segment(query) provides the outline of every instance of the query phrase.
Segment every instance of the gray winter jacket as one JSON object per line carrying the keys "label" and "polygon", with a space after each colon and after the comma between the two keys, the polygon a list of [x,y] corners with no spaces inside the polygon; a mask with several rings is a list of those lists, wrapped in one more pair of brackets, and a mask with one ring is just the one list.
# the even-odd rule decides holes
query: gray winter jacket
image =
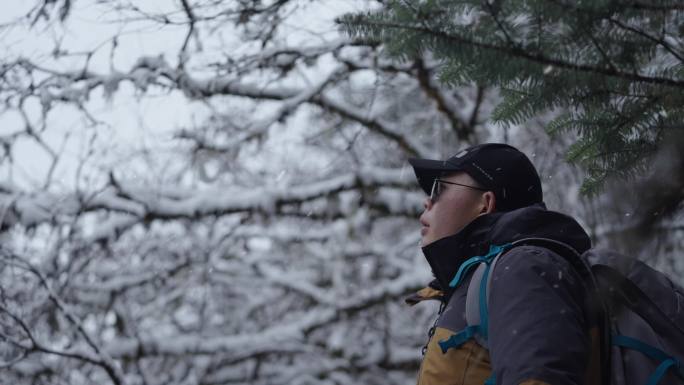
{"label": "gray winter jacket", "polygon": [[565,259],[552,251],[538,246],[520,246],[512,249],[502,256],[493,271],[489,297],[489,336],[487,349],[473,340],[443,352],[438,344],[466,327],[465,302],[470,277],[466,277],[458,288],[448,287],[460,265],[470,257],[486,254],[491,245],[501,245],[525,238],[536,237],[556,240],[570,246],[580,254],[590,248],[590,239],[578,223],[566,215],[546,210],[543,203],[509,212],[489,214],[478,218],[457,234],[437,241],[422,249],[436,278],[428,287],[406,301],[413,304],[425,299],[437,299],[443,302],[443,309],[431,334],[421,367],[418,381],[419,385],[472,384],[481,385],[494,374],[496,384],[552,384],[557,385],[600,384],[600,376],[598,327],[588,314],[584,284],[578,274]]}

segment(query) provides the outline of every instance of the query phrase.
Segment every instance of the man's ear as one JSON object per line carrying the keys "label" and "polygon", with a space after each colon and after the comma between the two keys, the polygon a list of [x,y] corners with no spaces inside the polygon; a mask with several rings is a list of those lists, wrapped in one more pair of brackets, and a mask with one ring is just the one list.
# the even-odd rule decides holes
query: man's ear
{"label": "man's ear", "polygon": [[488,191],[484,193],[483,193],[481,197],[482,208],[480,214],[488,214],[495,211],[496,205],[496,199],[495,195],[492,191]]}

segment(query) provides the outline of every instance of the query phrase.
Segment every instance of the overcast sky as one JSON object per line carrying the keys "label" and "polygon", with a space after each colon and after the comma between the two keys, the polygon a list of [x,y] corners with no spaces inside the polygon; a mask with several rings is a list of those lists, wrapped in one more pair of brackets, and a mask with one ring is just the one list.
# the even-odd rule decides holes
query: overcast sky
{"label": "overcast sky", "polygon": [[[127,162],[142,151],[149,150],[160,156],[171,148],[171,137],[176,130],[199,124],[207,114],[201,103],[190,101],[178,92],[169,93],[155,88],[142,98],[130,83],[122,83],[119,90],[111,98],[104,98],[101,87],[92,94],[87,106],[95,119],[103,123],[90,127],[83,114],[71,107],[54,108],[49,114],[45,140],[54,149],[62,153],[54,176],[59,183],[53,187],[69,189],[73,188],[76,167],[86,155],[87,142],[93,141],[96,156],[91,156],[86,167],[94,173],[109,164],[116,164],[119,169],[127,168]],[[31,29],[25,16],[31,9],[33,1],[8,3],[0,17],[0,46],[8,57],[24,57],[44,66],[64,71],[83,68],[83,56],[63,57],[57,62],[51,55],[57,40],[62,51],[73,53],[88,51],[98,46],[88,65],[91,71],[106,74],[113,70],[127,72],[141,56],[163,56],[173,63],[187,31],[185,26],[166,27],[162,30],[148,23],[116,21],[116,15],[95,1],[82,0],[74,2],[74,7],[66,24],[37,22]],[[305,44],[321,37],[329,38],[337,33],[332,22],[333,17],[347,10],[360,9],[360,2],[334,1],[313,2],[303,1],[309,7],[306,19],[289,25],[293,32],[287,35],[290,44]],[[13,147],[14,167],[10,170],[7,164],[0,165],[0,177],[28,189],[42,185],[50,163],[47,153],[33,141],[25,139]],[[202,60],[210,60],[212,55],[228,53],[237,54],[255,48],[245,46],[227,29],[201,38]],[[0,113],[0,136],[22,129],[23,123],[17,113]],[[150,12],[180,9],[177,1],[137,1],[136,5]],[[37,98],[31,98],[27,109],[34,123],[39,121],[41,108]],[[112,56],[112,37],[118,35],[117,46]],[[311,18],[311,7],[315,7],[319,18]],[[54,20],[59,9],[50,11]],[[199,49],[197,45],[191,44],[191,52]]]}

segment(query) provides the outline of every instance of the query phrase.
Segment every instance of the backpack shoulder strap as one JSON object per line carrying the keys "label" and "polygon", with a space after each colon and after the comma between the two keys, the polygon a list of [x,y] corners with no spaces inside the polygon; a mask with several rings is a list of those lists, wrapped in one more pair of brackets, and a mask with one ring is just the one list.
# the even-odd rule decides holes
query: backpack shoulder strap
{"label": "backpack shoulder strap", "polygon": [[[470,280],[466,296],[466,304],[465,313],[467,325],[483,325],[484,329],[488,323],[488,313],[487,309],[492,277],[491,273],[503,254],[502,252],[489,263],[489,267],[485,262],[480,264],[473,274]],[[487,335],[476,334],[474,337],[481,346],[488,348],[487,339]],[[487,274],[486,281],[484,281],[486,270],[489,269],[489,274]]]}
{"label": "backpack shoulder strap", "polygon": [[[562,242],[551,239],[543,238],[523,238],[512,243],[512,247],[527,245],[541,247],[549,250],[566,260],[579,275],[586,286],[587,296],[587,305],[591,320],[599,329],[600,341],[600,356],[601,368],[609,368],[611,360],[611,327],[609,314],[609,310],[604,301],[602,301],[599,295],[599,287],[591,267],[587,261],[572,247]],[[610,370],[602,369],[601,374],[602,379],[601,383],[610,384]],[[488,280],[487,286],[491,285],[491,279],[492,273]],[[486,291],[488,295],[492,292],[488,287]]]}
{"label": "backpack shoulder strap", "polygon": [[[588,265],[584,265],[581,258],[577,252],[569,246],[563,243],[554,240],[541,238],[527,238],[512,243],[508,250],[502,249],[500,253],[487,265],[483,260],[479,265],[471,277],[468,288],[466,298],[466,309],[465,313],[467,325],[471,326],[476,325],[488,325],[488,313],[487,309],[489,297],[491,292],[492,273],[501,257],[512,247],[526,245],[532,245],[549,249],[569,260],[571,259],[576,260],[572,265],[577,269],[574,265],[576,264],[587,272],[585,275],[591,273]],[[486,336],[484,337],[477,335],[476,338],[480,345],[487,348]],[[486,273],[487,278],[486,282],[482,282]],[[572,253],[572,257],[565,256]]]}

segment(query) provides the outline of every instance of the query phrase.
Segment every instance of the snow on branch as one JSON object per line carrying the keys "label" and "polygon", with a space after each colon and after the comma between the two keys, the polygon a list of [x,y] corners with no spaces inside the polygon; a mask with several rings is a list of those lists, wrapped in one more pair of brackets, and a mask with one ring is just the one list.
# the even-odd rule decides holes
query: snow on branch
{"label": "snow on branch", "polygon": [[117,228],[131,227],[134,218],[141,220],[165,220],[183,218],[196,218],[245,212],[272,212],[281,208],[285,205],[301,203],[319,198],[332,196],[341,192],[365,188],[395,187],[412,190],[414,182],[400,169],[363,168],[359,172],[345,174],[323,181],[277,189],[272,188],[244,189],[217,187],[209,190],[189,192],[183,197],[166,198],[150,191],[144,193],[132,191],[147,191],[123,187],[123,191],[114,187],[107,188],[88,199],[81,200],[71,195],[58,195],[45,192],[29,194],[17,192],[11,194],[0,192],[0,202],[4,202],[4,206],[13,213],[14,221],[7,224],[20,223],[25,226],[32,226],[49,221],[60,215],[76,215],[81,212],[104,210],[117,213],[127,214],[130,218],[118,219],[105,223],[100,228],[95,238],[116,233]]}
{"label": "snow on branch", "polygon": [[1,260],[6,264],[28,271],[37,277],[40,284],[48,294],[49,299],[53,302],[56,307],[75,328],[80,336],[94,353],[93,359],[81,354],[71,354],[62,352],[40,345],[30,331],[29,327],[25,325],[21,319],[10,312],[4,307],[0,307],[0,312],[8,314],[19,323],[32,342],[30,349],[36,349],[47,353],[77,358],[102,367],[115,385],[123,385],[126,383],[123,372],[108,353],[102,349],[95,338],[86,330],[81,319],[75,314],[70,309],[52,288],[46,276],[35,266],[21,257],[6,250],[2,250]]}
{"label": "snow on branch", "polygon": [[[175,89],[192,99],[203,99],[218,96],[231,96],[262,100],[281,101],[282,105],[270,117],[252,122],[234,141],[233,145],[264,134],[267,128],[291,114],[302,104],[311,104],[363,125],[372,131],[397,143],[409,156],[423,156],[428,152],[408,136],[393,129],[379,117],[367,116],[338,99],[325,95],[324,89],[355,72],[374,68],[359,67],[343,61],[339,67],[311,86],[291,86],[292,82],[278,82],[266,85],[242,80],[245,76],[241,72],[231,75],[198,78],[182,67],[173,68],[163,56],[140,57],[128,72],[112,71],[109,75],[86,69],[69,71],[59,71],[43,67],[22,58],[8,68],[19,67],[30,73],[37,72],[46,77],[38,85],[18,94],[7,93],[9,97],[18,96],[25,99],[32,91],[39,99],[44,111],[49,111],[56,102],[73,103],[81,110],[93,91],[101,86],[106,95],[111,95],[119,89],[121,83],[127,81],[143,92],[154,86],[166,89]],[[282,58],[286,52],[290,60],[315,57],[344,47],[349,43],[341,39],[328,46],[295,48],[291,47],[275,49],[244,60],[248,62],[255,61],[255,71],[269,62],[258,62],[272,56]],[[277,65],[282,65],[282,59],[275,61]],[[392,66],[388,71],[397,71]]]}
{"label": "snow on branch", "polygon": [[243,351],[268,352],[280,352],[279,345],[302,341],[305,335],[316,329],[329,325],[342,317],[354,314],[374,306],[390,299],[398,301],[407,293],[422,286],[422,277],[410,276],[402,276],[394,280],[364,292],[357,298],[339,301],[328,305],[313,308],[297,318],[289,317],[278,324],[256,333],[246,333],[234,335],[205,337],[197,335],[188,335],[176,336],[172,339],[163,336],[134,338],[121,338],[111,342],[105,348],[109,355],[116,358],[137,358],[157,356],[205,355]]}

